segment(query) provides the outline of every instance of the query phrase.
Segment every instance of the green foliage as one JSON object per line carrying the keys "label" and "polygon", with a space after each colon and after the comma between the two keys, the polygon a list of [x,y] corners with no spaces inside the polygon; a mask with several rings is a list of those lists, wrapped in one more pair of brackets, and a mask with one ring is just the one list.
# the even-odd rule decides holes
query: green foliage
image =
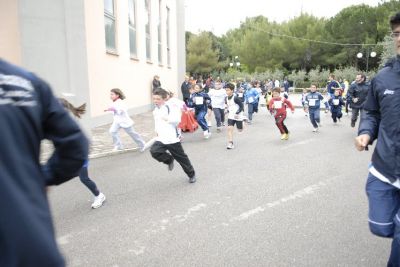
{"label": "green foliage", "polygon": [[[353,80],[357,69],[366,70],[375,70],[390,57],[394,55],[391,44],[385,37],[390,33],[389,18],[400,10],[400,0],[387,0],[374,7],[363,4],[346,7],[333,17],[328,19],[318,18],[309,14],[305,13],[286,22],[280,23],[272,22],[263,16],[248,18],[237,28],[230,30],[224,35],[219,37],[210,32],[196,35],[187,32],[187,64],[189,72],[204,73],[214,71],[232,76],[239,75],[243,76],[250,75],[251,79],[264,80],[270,78],[282,80],[285,74],[290,73],[291,77],[296,78],[298,83],[304,81],[325,85],[329,73],[334,70],[340,78]],[[239,69],[230,69],[229,65],[236,55],[239,59],[241,64]],[[372,51],[377,52],[378,58],[368,58],[368,68],[366,55]],[[358,44],[377,44],[376,46],[358,45],[344,46],[333,43]],[[365,56],[359,60],[356,56],[360,51]],[[305,72],[309,72],[302,81],[299,76]]]}
{"label": "green foliage", "polygon": [[208,32],[203,32],[198,35],[194,35],[189,37],[187,48],[188,53],[187,54],[187,70],[192,73],[205,74],[210,73],[216,66],[218,62],[218,50],[212,48],[212,40]]}

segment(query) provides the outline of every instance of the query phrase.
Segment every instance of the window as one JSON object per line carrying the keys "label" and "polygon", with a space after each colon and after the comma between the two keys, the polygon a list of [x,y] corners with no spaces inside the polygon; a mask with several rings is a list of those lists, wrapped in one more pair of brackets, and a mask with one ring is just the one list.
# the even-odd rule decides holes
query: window
{"label": "window", "polygon": [[130,54],[131,56],[136,58],[137,56],[137,48],[136,29],[136,0],[129,0],[128,2],[129,8],[128,12],[129,18],[128,16],[129,26],[129,40]]}
{"label": "window", "polygon": [[162,0],[159,0],[159,9],[158,26],[158,60],[159,64],[161,64],[163,63],[162,52]]}
{"label": "window", "polygon": [[167,45],[167,64],[170,68],[171,64],[171,59],[170,42],[170,10],[167,6],[166,10],[167,12],[166,27]]}
{"label": "window", "polygon": [[115,52],[117,51],[116,46],[116,35],[115,18],[114,1],[112,0],[104,0],[104,15],[105,33],[105,37],[106,47],[107,51]]}
{"label": "window", "polygon": [[146,57],[148,61],[151,61],[151,1],[149,0],[145,0],[145,5],[146,21],[145,25],[146,39]]}

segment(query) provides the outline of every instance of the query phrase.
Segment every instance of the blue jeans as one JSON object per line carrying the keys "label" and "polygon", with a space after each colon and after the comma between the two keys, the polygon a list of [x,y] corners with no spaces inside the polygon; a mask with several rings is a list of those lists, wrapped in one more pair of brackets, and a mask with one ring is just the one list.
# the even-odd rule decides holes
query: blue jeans
{"label": "blue jeans", "polygon": [[400,189],[397,188],[387,183],[383,182],[370,173],[369,172],[366,188],[369,204],[369,228],[372,233],[378,236],[392,238],[392,243],[391,252],[387,266],[400,266],[400,193]]}
{"label": "blue jeans", "polygon": [[254,103],[248,103],[248,117],[249,121],[252,121],[254,110]]}
{"label": "blue jeans", "polygon": [[203,110],[199,111],[196,111],[196,119],[198,123],[202,129],[204,131],[208,131],[209,128],[208,127],[207,121],[206,121],[205,117],[207,113],[207,110]]}
{"label": "blue jeans", "polygon": [[123,147],[121,140],[119,137],[118,132],[120,128],[123,128],[130,137],[136,142],[139,147],[139,148],[143,148],[145,145],[145,143],[140,134],[136,132],[132,126],[125,128],[118,125],[120,124],[114,123],[111,126],[109,131],[112,136],[113,141],[113,145],[119,149],[122,149]]}
{"label": "blue jeans", "polygon": [[316,123],[320,123],[320,108],[315,109],[311,109],[310,107],[309,112],[309,114],[310,120],[314,128],[318,128],[318,124]]}
{"label": "blue jeans", "polygon": [[225,122],[225,116],[224,109],[218,108],[213,108],[213,110],[215,117],[217,125],[217,127],[221,127],[221,124]]}

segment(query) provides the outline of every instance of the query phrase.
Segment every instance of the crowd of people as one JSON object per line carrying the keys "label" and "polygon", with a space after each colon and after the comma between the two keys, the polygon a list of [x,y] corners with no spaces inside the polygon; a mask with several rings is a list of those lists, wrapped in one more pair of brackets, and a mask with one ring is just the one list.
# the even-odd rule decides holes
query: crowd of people
{"label": "crowd of people", "polygon": [[[78,175],[96,198],[91,207],[98,208],[104,202],[105,196],[88,176],[88,140],[76,122],[67,114],[69,109],[78,119],[85,111],[85,105],[76,108],[67,101],[55,97],[47,84],[34,74],[0,59],[0,119],[3,127],[0,133],[0,241],[0,266],[66,266],[57,246],[46,191],[48,186],[61,184]],[[360,151],[366,150],[376,139],[376,145],[370,166],[366,190],[369,202],[369,225],[372,232],[376,235],[393,239],[388,266],[400,266],[400,155],[399,151],[400,107],[400,12],[390,19],[392,35],[398,56],[388,62],[368,84],[363,73],[358,74],[354,82],[347,88],[336,81],[334,75],[330,75],[325,97],[314,84],[303,94],[302,103],[316,133],[321,125],[320,116],[321,103],[325,103],[325,112],[331,112],[333,123],[337,123],[349,104],[352,109],[351,126],[355,127],[356,122],[361,116],[358,134],[355,140],[355,146]],[[110,95],[113,104],[104,111],[114,113],[114,120],[110,130],[115,149],[121,149],[122,145],[117,132],[122,127],[143,151],[148,147],[153,158],[166,165],[168,170],[173,170],[175,160],[181,165],[190,183],[196,183],[196,173],[181,143],[181,133],[179,129],[183,110],[192,109],[206,139],[211,137],[210,114],[214,112],[218,133],[225,124],[227,117],[228,135],[227,149],[234,149],[233,132],[235,126],[241,133],[245,123],[251,125],[253,116],[258,110],[263,94],[262,84],[258,81],[237,83],[226,82],[210,77],[203,83],[186,81],[182,84],[183,102],[177,99],[169,92],[161,88],[159,77],[155,75],[152,91],[156,137],[146,144],[136,131],[123,103],[125,96],[119,88],[112,89]],[[265,104],[275,121],[283,140],[289,139],[289,131],[284,123],[287,108],[294,109],[289,97],[287,84],[276,81],[264,93]],[[52,140],[55,151],[44,166],[39,162],[40,142],[44,139]]]}

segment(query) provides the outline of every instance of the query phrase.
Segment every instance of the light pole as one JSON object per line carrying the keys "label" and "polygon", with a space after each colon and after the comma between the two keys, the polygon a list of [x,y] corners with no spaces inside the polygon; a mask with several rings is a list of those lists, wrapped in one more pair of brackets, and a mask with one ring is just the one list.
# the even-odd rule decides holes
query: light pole
{"label": "light pole", "polygon": [[[370,49],[367,49],[366,56],[365,54],[366,58],[366,72],[368,72],[369,66],[369,58],[372,57],[370,58],[374,58],[378,55],[377,54],[375,51],[371,51],[370,53]],[[358,53],[357,54],[357,58],[361,59],[363,56],[364,55],[360,52]]]}
{"label": "light pole", "polygon": [[239,57],[237,56],[235,56],[232,61],[232,62],[229,63],[230,67],[234,67],[234,65],[236,69],[240,69],[239,68],[241,64],[239,60]]}

